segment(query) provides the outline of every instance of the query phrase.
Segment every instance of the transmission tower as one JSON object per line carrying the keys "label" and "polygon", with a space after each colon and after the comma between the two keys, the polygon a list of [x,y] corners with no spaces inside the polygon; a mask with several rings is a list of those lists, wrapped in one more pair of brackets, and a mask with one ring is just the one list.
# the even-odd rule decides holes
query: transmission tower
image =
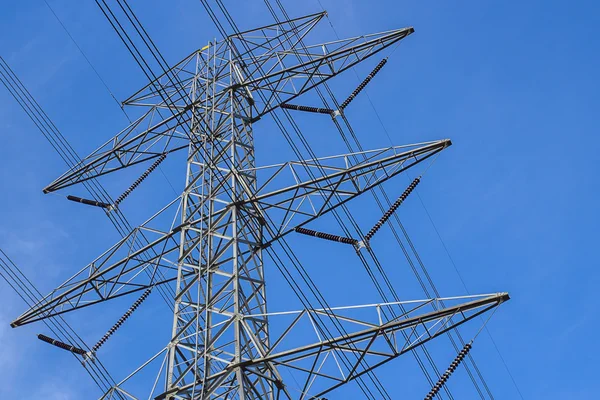
{"label": "transmission tower", "polygon": [[[286,234],[304,234],[353,246],[358,253],[369,247],[373,237],[419,182],[417,178],[364,238],[357,239],[311,230],[306,225],[450,147],[448,139],[258,167],[255,158],[254,125],[278,108],[341,117],[345,108],[385,64],[384,59],[337,110],[294,104],[302,95],[412,34],[412,27],[304,47],[303,40],[326,14],[319,13],[233,34],[195,51],[125,101],[125,105],[146,108],[142,116],[45,188],[45,193],[60,191],[133,166],[147,164],[147,170],[113,202],[71,196],[67,198],[114,213],[136,187],[172,153],[187,151],[185,188],[178,197],[12,322],[13,328],[57,316],[134,293],[142,294],[125,314],[89,351],[40,334],[40,339],[81,356],[84,363],[94,363],[100,348],[155,289],[168,296],[174,313],[171,341],[146,363],[105,392],[102,399],[319,399],[329,392],[422,345],[508,300],[507,293],[334,308],[309,306],[304,310],[281,313],[268,313],[263,256],[277,254],[276,245]],[[132,378],[160,359],[156,382],[145,394],[134,393],[126,387]],[[290,319],[282,333],[274,337],[269,329],[272,321],[279,318]],[[305,327],[311,326],[315,337],[306,337]],[[370,317],[353,317],[357,309]]]}

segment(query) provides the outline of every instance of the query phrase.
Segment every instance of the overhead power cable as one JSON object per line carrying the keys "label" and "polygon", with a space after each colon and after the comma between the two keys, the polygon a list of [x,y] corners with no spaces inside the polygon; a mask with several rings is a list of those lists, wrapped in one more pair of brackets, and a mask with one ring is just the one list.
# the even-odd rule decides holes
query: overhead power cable
{"label": "overhead power cable", "polygon": [[[311,157],[316,158],[310,146],[300,130],[298,126],[288,113],[284,113],[302,143],[309,153]],[[367,272],[373,281],[381,296],[385,301],[385,296],[379,284],[376,279],[375,275],[371,270],[371,268],[364,257],[360,257],[361,261]],[[413,350],[413,354],[424,373],[428,381],[431,383],[433,382],[429,374],[429,373],[420,359],[417,352]],[[360,229],[354,220],[351,214],[345,206],[340,207],[345,212],[346,216],[353,224],[358,233],[360,233]],[[437,373],[437,368],[433,360],[424,346],[420,348],[424,353],[428,361]],[[338,215],[338,213],[334,210],[333,214],[336,219],[342,228],[347,230],[343,221]],[[286,138],[296,153],[299,154],[298,148],[288,135],[284,133]],[[266,1],[265,1],[276,21],[279,21],[270,4]],[[318,87],[315,89],[324,102],[325,101]],[[302,44],[303,44],[300,38],[295,38]],[[453,398],[447,389],[446,389],[450,398]],[[379,265],[380,272],[383,272],[381,266]],[[329,106],[325,103],[323,103],[325,107]],[[289,18],[285,13],[285,18]],[[276,114],[274,114],[274,118],[276,118]],[[389,311],[393,313],[393,309]],[[328,87],[325,82],[325,87]],[[370,252],[373,257],[374,255]]]}
{"label": "overhead power cable", "polygon": [[[299,263],[295,264],[296,270],[300,273],[304,281],[309,285],[309,288],[314,296],[316,296],[322,308],[329,308],[321,294],[315,286],[305,270]],[[376,399],[370,390],[364,383],[364,382],[361,376],[357,381],[359,387],[363,393],[368,398]],[[225,31],[215,17],[212,10],[203,0],[203,3],[209,14],[213,20],[224,36],[226,35]],[[370,373],[367,375],[376,385],[380,394],[386,398],[390,397],[385,391],[385,389],[377,385],[377,380],[374,374]],[[340,334],[345,334],[345,330],[336,319],[330,316],[329,317],[336,327]],[[286,246],[287,254],[291,254],[291,250],[283,238],[279,241],[282,246]],[[345,365],[348,361],[347,356],[344,352],[342,355],[342,360]],[[323,331],[324,337],[328,337],[328,333],[331,337],[331,334]],[[277,120],[278,124],[281,128],[281,122]]]}
{"label": "overhead power cable", "polygon": [[[420,258],[414,247],[411,242],[410,238],[407,234],[402,224],[396,215],[396,219],[398,224],[405,235],[405,237],[410,244],[419,262],[424,273],[428,276],[427,271],[422,263]],[[493,400],[493,396],[487,384],[475,362],[471,355],[469,355],[469,358],[472,362],[474,368],[477,374],[480,378],[488,394]],[[390,141],[391,142],[390,136],[384,124],[368,93],[366,93],[368,99],[374,112],[380,123],[384,132]],[[338,38],[339,40],[339,36],[336,31],[331,21],[328,16],[329,23],[332,29]],[[389,204],[389,199],[388,199],[384,189],[380,187],[380,192],[382,192],[386,200]],[[464,343],[464,342],[460,336],[460,331],[457,330],[456,332],[459,337],[460,341]],[[394,53],[399,46],[400,42],[393,50],[390,55]],[[351,126],[347,123],[348,128],[352,131]],[[356,136],[353,136],[356,142],[357,140]],[[433,287],[436,293],[437,291],[434,285]],[[515,386],[520,393],[518,388],[515,383]],[[421,279],[417,276],[418,280],[421,281]],[[324,11],[324,9],[321,3],[321,7]],[[434,284],[430,281],[430,285]],[[396,233],[393,234],[397,237]],[[358,76],[355,70],[355,74]],[[358,149],[361,149],[360,145]],[[391,230],[394,230],[393,226]],[[423,286],[423,287],[425,291],[425,287]],[[500,357],[502,357],[499,352]],[[505,365],[506,369],[508,367]],[[374,196],[376,196],[374,192]]]}
{"label": "overhead power cable", "polygon": [[63,22],[59,17],[53,8],[48,2],[47,0],[44,0],[44,2],[55,18],[72,42],[77,48],[80,53],[94,73],[105,88],[113,100],[114,100],[130,123],[132,122],[129,116],[123,108],[121,104],[111,90],[106,82],[102,77],[98,71],[94,66],[86,54],[78,43],[74,38]]}
{"label": "overhead power cable", "polygon": [[[166,289],[162,286],[161,286],[157,289],[161,292],[161,296],[166,299],[163,293],[162,292]],[[155,275],[160,276],[162,275],[162,271],[157,271]],[[56,148],[58,152],[64,149],[59,146]],[[121,212],[117,210],[114,214],[120,215],[122,213]],[[173,298],[174,294],[170,294],[166,297],[169,298]],[[141,237],[142,239],[147,240],[142,232]],[[166,181],[170,184],[172,189],[173,188],[171,184],[168,180],[168,177]],[[120,399],[122,396],[120,393],[118,396]],[[160,114],[160,110],[158,110],[157,113]],[[72,165],[68,163],[71,168],[73,166]],[[129,227],[128,231],[131,231],[131,228]],[[52,135],[49,140],[53,139]],[[84,187],[85,185],[88,182],[84,182]],[[136,245],[139,246],[137,243],[138,243],[136,240]],[[80,160],[76,161],[80,163]],[[136,181],[138,185],[140,183]],[[128,192],[125,196],[129,194]],[[144,178],[146,177],[143,174]],[[141,236],[139,235],[134,235],[137,236]],[[111,215],[109,215],[110,219]],[[77,158],[79,157],[74,157]],[[112,214],[114,213],[109,213]],[[136,248],[135,246],[134,249]],[[171,288],[166,288],[169,289]]]}
{"label": "overhead power cable", "polygon": [[[13,97],[67,165],[72,168],[81,163],[81,159],[56,126],[27,89],[19,78],[2,57],[0,57],[0,80]],[[114,202],[104,187],[95,179],[88,179],[82,183],[93,198],[90,202],[94,201],[100,204],[113,204]],[[122,237],[127,236],[133,229],[120,209],[106,214]],[[129,244],[135,249],[142,248],[148,241],[144,233],[140,231],[140,235],[135,235],[133,241]],[[174,292],[172,288],[162,286],[158,289],[166,304],[170,306]],[[156,275],[162,278],[164,274],[159,270]],[[146,270],[147,275],[152,273]],[[168,292],[170,288],[172,293]]]}
{"label": "overhead power cable", "polygon": [[[117,23],[111,22],[115,28],[118,32],[117,32],[122,38],[125,44],[127,45],[127,41],[132,42],[128,39],[123,38],[123,33],[119,32],[116,26],[121,26]],[[107,17],[108,18],[110,18],[109,15],[114,17],[114,13],[107,7],[107,9],[103,11]],[[147,64],[142,60],[139,62],[141,66],[145,64]],[[163,99],[163,101],[169,102],[169,100],[164,98],[164,96],[160,95]],[[136,58],[136,51],[132,51],[132,56],[133,54]],[[147,46],[151,52],[155,51],[149,47],[151,46]],[[137,52],[139,56],[143,58],[139,52]],[[103,1],[102,3],[106,6],[106,3]],[[133,17],[133,19],[137,21],[137,18]],[[146,31],[143,28],[142,29],[142,31]],[[225,182],[227,185],[228,186],[227,182]],[[160,91],[160,87],[159,89],[159,93]]]}
{"label": "overhead power cable", "polygon": [[[105,80],[91,61],[83,49],[74,37],[51,5],[45,0],[43,0],[52,14],[62,28],[80,53],[106,90],[107,92],[114,101],[130,124],[134,123],[128,114],[123,105],[116,97]],[[177,193],[168,177],[159,165],[158,168],[165,179],[175,194]]]}
{"label": "overhead power cable", "polygon": [[[416,193],[430,222],[444,249],[461,283],[467,294],[471,294],[451,254],[434,221],[418,191]],[[503,356],[486,324],[483,328],[486,332],[492,343],[496,351],[518,394],[521,399],[524,400],[524,397],[519,386]]]}
{"label": "overhead power cable", "polygon": [[[201,0],[209,15],[223,36],[226,36],[226,32],[214,12],[210,7],[205,0]],[[374,382],[381,395],[382,395],[389,399],[389,396],[378,380],[375,374],[371,370],[368,376]],[[239,32],[232,19],[229,15],[226,9],[220,1],[217,1],[218,6],[235,32]],[[297,271],[302,274],[303,278],[308,285],[314,284],[306,272],[301,265],[297,265]],[[294,149],[295,145],[290,140],[283,125],[275,113],[273,116],[278,126],[282,131]],[[358,379],[358,383],[363,393],[371,398],[372,394],[367,388],[362,386],[362,379]],[[309,286],[314,295],[320,295],[320,301],[326,304],[320,293],[316,287]],[[278,241],[284,246],[288,246],[284,238]],[[338,326],[342,334],[345,332],[342,326]],[[335,318],[331,318],[333,323],[338,323]],[[291,248],[285,249],[293,254]],[[366,363],[366,360],[361,360],[361,363]],[[262,70],[260,66],[258,70]],[[344,358],[347,355],[343,354]],[[308,171],[310,175],[312,173]],[[248,53],[250,53],[247,48]]]}
{"label": "overhead power cable", "polygon": [[[24,274],[22,270],[14,263],[2,249],[0,249],[0,275],[25,303],[27,306],[31,307],[38,303],[42,297],[42,294]],[[43,322],[55,338],[68,345],[79,348],[88,349],[87,345],[61,315],[50,318],[44,319]],[[82,365],[87,372],[98,387],[104,392],[108,390],[115,384],[115,380],[111,376],[99,359],[95,358],[94,362],[83,362]],[[82,362],[78,354],[73,354],[76,358],[78,362]],[[125,400],[121,393],[116,396],[120,400]]]}
{"label": "overhead power cable", "polygon": [[[295,148],[295,144],[290,140],[288,135],[286,135],[286,138],[292,147],[292,149],[293,147],[298,155],[297,148]],[[284,135],[286,134],[285,132],[285,128],[279,127],[284,131]],[[287,118],[290,119],[290,118],[289,114],[286,114]],[[276,120],[277,123],[277,118],[275,115],[274,117]],[[310,147],[308,146],[306,147],[310,149]],[[337,213],[333,212],[334,215]],[[432,360],[429,357],[430,361]],[[311,172],[309,171],[308,171],[309,173]],[[369,267],[367,266],[366,266],[367,268]],[[296,126],[295,128],[297,129]]]}
{"label": "overhead power cable", "polygon": [[[343,114],[342,118],[353,137],[359,147],[359,150],[362,150],[362,148],[347,119]],[[473,382],[481,398],[483,398],[483,394],[479,388],[477,383],[474,378],[469,369],[467,367],[467,371]],[[477,366],[474,365],[475,369],[480,377],[483,381],[483,383],[487,390],[490,398],[493,398],[485,381],[481,375]],[[334,122],[343,138],[345,143],[349,145],[349,142],[345,139],[345,135],[338,122],[334,120]],[[325,87],[334,102],[336,102],[335,97],[326,82],[323,86]],[[391,204],[384,189],[381,186],[379,189],[383,194],[387,202],[391,205]],[[408,253],[405,251],[401,242],[398,242],[407,257],[410,264],[413,264],[408,257]],[[383,212],[383,207],[380,203],[377,197],[376,193],[373,193],[374,198],[379,205]],[[327,107],[328,106],[326,102],[320,93],[319,88],[316,88],[317,93],[321,96],[324,102],[324,106]],[[378,267],[381,273],[384,278],[384,280],[388,281],[388,278],[386,278],[384,270]],[[458,349],[457,345],[454,342],[450,332],[449,337],[454,347]],[[287,18],[287,15],[280,2],[278,0],[278,3],[282,9],[282,11]],[[462,338],[460,338],[460,332],[456,331],[457,334],[462,343]],[[419,281],[420,279],[417,274],[415,269],[413,269]],[[411,240],[407,235],[405,230],[403,229],[408,240]],[[348,150],[353,151],[350,146]],[[398,216],[395,216],[396,220],[398,220]],[[394,290],[389,285],[390,290]],[[351,217],[351,213],[347,216]],[[374,257],[374,253],[370,256]],[[378,264],[375,258],[374,261]]]}
{"label": "overhead power cable", "polygon": [[[438,292],[426,269],[409,236],[403,225],[400,221],[398,216],[396,214],[395,218],[398,225],[402,230],[404,235],[420,265],[422,270],[428,278],[430,284],[436,294]],[[494,398],[492,393],[486,381],[480,371],[473,357],[469,354],[469,359],[484,387],[490,399]],[[365,92],[370,105],[390,143],[392,143],[391,138],[368,92]],[[343,116],[344,122],[352,134],[352,136],[359,149],[362,149],[357,137],[353,132],[352,128],[345,116]],[[384,188],[380,186],[379,190],[389,205],[390,200]],[[327,16],[331,27],[338,40],[339,36],[329,16]],[[460,331],[455,330],[460,342],[464,345],[464,341],[461,336]],[[483,395],[481,391],[477,386],[476,382],[473,382],[481,396],[483,399]],[[390,55],[394,53],[401,43],[399,43],[392,51]],[[467,366],[467,371],[472,378],[473,377],[468,367]],[[378,203],[377,195],[373,192],[374,197]],[[352,68],[358,78],[359,78],[358,74],[354,68]],[[450,331],[448,335],[453,342]],[[453,343],[454,348],[457,349],[457,345]],[[328,91],[329,90],[326,83],[325,85]],[[339,132],[343,135],[341,128]],[[335,100],[331,92],[332,99]],[[321,7],[324,11],[323,7],[321,3]]]}

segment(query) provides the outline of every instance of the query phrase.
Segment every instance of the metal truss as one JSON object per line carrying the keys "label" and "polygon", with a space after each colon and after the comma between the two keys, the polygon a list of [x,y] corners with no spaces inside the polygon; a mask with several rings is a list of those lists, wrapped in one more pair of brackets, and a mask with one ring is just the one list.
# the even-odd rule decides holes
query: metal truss
{"label": "metal truss", "polygon": [[[294,318],[263,358],[243,361],[240,366],[251,373],[257,366],[267,362],[273,363],[282,373],[287,372],[294,377],[294,381],[301,383],[301,395],[288,398],[318,398],[340,386],[349,382],[464,323],[510,299],[507,293],[499,294],[376,304],[376,305],[343,307],[268,314],[273,325],[278,324],[274,319],[278,317]],[[343,324],[347,334],[327,339],[327,332],[334,331],[334,323]],[[306,332],[306,326],[314,331],[314,342]],[[298,341],[309,342],[300,346]],[[445,307],[440,307],[440,302],[445,302]],[[250,316],[243,319],[254,318]]]}
{"label": "metal truss", "polygon": [[[278,327],[281,333],[273,344],[260,358],[243,360],[239,363],[224,363],[222,370],[216,370],[203,381],[161,392],[155,385],[144,397],[157,399],[176,398],[189,398],[189,392],[194,384],[207,386],[206,396],[210,397],[230,371],[240,367],[246,376],[260,375],[260,366],[266,363],[273,365],[283,374],[293,380],[297,388],[287,386],[283,381],[272,380],[274,399],[316,399],[343,385],[498,306],[509,299],[507,292],[487,295],[467,296],[318,309],[271,313],[263,315],[241,315],[243,329],[250,332],[252,328],[248,322],[255,318],[268,317],[272,326]],[[167,349],[163,349],[135,371],[105,393],[101,399],[116,399],[117,395],[132,399],[138,399],[129,391],[130,382],[142,369],[152,367],[160,370],[159,376],[165,372]],[[343,324],[348,334],[341,336],[328,338],[328,334],[336,324]],[[215,396],[215,398],[227,398],[227,396]]]}
{"label": "metal truss", "polygon": [[[256,167],[253,126],[262,116],[408,36],[413,30],[408,28],[305,47],[300,43],[325,15],[320,13],[236,34],[194,52],[126,101],[126,105],[146,107],[144,115],[47,187],[46,192],[55,191],[184,149],[188,151],[185,187],[180,196],[12,322],[15,327],[79,309],[159,285],[175,286],[173,326],[170,342],[165,349],[104,395],[103,399],[137,398],[123,387],[136,373],[159,360],[163,360],[150,395],[158,399],[268,399],[317,397],[413,349],[509,299],[506,294],[493,295],[439,309],[435,299],[414,303],[413,309],[392,320],[381,313],[377,322],[346,317],[343,309],[307,310],[293,314],[293,321],[274,342],[270,333],[271,321],[282,315],[268,314],[264,272],[263,250],[298,226],[306,224],[422,162],[451,145],[450,139],[261,167]],[[292,346],[294,334],[307,320],[318,335],[317,341]],[[301,393],[292,393],[282,377],[282,370],[303,375]],[[331,323],[350,325],[346,336],[330,336]],[[139,249],[130,245],[141,234],[148,243]],[[392,310],[405,304],[397,303],[374,308]],[[422,313],[426,308],[435,306],[432,312]]]}
{"label": "metal truss", "polygon": [[[399,146],[301,161],[291,161],[286,163],[250,170],[265,174],[264,182],[255,195],[243,201],[240,205],[256,207],[269,216],[270,226],[275,230],[271,240],[275,240],[297,227],[305,224],[368,191],[445,149],[451,145],[451,141],[447,139],[438,141],[411,145]],[[283,186],[289,182],[294,182],[293,186]]]}
{"label": "metal truss", "polygon": [[[297,35],[303,38],[325,14],[322,13],[297,19],[294,26],[290,25],[293,21],[273,25],[231,36],[224,41],[206,47],[191,54],[166,73],[124,102],[124,104],[148,107],[148,111],[132,124],[87,157],[79,164],[45,188],[46,192],[56,191],[80,182],[153,159],[161,155],[187,148],[188,140],[199,144],[207,133],[203,128],[208,121],[202,114],[212,112],[217,113],[212,130],[217,136],[227,126],[227,113],[222,113],[221,106],[225,106],[232,91],[246,97],[252,116],[245,116],[249,120],[256,120],[284,102],[291,100],[404,38],[414,31],[410,28],[353,38],[309,47],[322,51],[306,52],[296,47],[299,41],[290,45],[286,37]],[[226,62],[213,65],[218,82],[211,96],[211,105],[207,104],[209,78],[196,74],[196,66],[210,62],[209,57]],[[192,136],[188,132],[191,119],[200,126],[198,135]],[[251,50],[236,54],[242,43],[249,46]],[[163,119],[165,108],[173,112]],[[190,100],[190,94],[193,90],[195,99]]]}

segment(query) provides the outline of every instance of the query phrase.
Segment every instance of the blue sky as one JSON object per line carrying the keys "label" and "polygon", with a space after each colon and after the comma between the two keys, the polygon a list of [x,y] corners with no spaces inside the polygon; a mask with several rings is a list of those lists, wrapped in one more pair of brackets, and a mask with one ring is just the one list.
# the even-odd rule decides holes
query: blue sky
{"label": "blue sky", "polygon": [[[439,157],[418,189],[470,293],[511,292],[512,299],[495,314],[488,328],[526,399],[593,398],[597,392],[593,363],[598,355],[596,289],[600,279],[595,245],[600,218],[595,201],[598,194],[599,141],[596,118],[600,100],[597,5],[591,1],[459,2],[321,0],[338,34],[343,37],[413,25],[417,32],[405,40],[367,90],[381,118],[381,125],[365,94],[357,99],[348,114],[365,148],[390,145],[382,124],[396,145],[448,137],[455,143]],[[66,202],[62,196],[43,195],[40,189],[65,170],[65,166],[3,87],[0,91],[0,124],[3,140],[0,161],[0,245],[45,293],[118,240],[117,234],[100,211]],[[83,156],[124,127],[126,119],[42,0],[26,0],[2,5],[0,16],[0,51],[78,152]],[[7,323],[25,307],[5,283],[0,281],[0,398],[80,399],[97,397],[96,389],[72,357],[37,341],[34,335],[46,329],[40,325],[11,330]],[[118,99],[125,99],[146,81],[93,2],[48,0]],[[197,0],[153,1],[131,3],[168,61],[174,62],[218,35]],[[290,241],[333,306],[378,301],[377,295],[355,258],[328,244],[292,237]],[[136,364],[164,344],[172,319],[150,306],[142,309],[107,347],[103,359],[117,378],[125,376]],[[467,293],[417,197],[411,197],[399,212],[443,296]],[[520,398],[488,336],[480,335],[473,353],[497,399]],[[380,376],[394,399],[423,397],[430,388],[410,360],[399,360],[383,369]],[[133,223],[139,223],[173,196],[163,176],[155,173],[123,209]],[[375,247],[403,300],[424,297],[397,247],[381,245]],[[75,316],[69,320],[91,343],[107,329],[132,299]],[[344,152],[343,144],[330,124],[311,116],[299,116],[299,123],[319,156]],[[255,125],[258,164],[287,160],[293,156],[268,120]],[[231,9],[242,30],[271,22],[262,1]],[[283,2],[294,17],[322,10],[317,0]],[[370,202],[350,208],[366,229],[379,215]],[[273,284],[269,292],[277,310],[298,307],[293,301],[279,301],[288,293],[283,285]],[[357,77],[350,71],[332,85],[341,97],[355,88]],[[444,341],[432,348],[441,369],[455,356]],[[173,185],[181,187],[183,165],[173,162],[164,167]],[[326,20],[310,41],[315,43],[336,38]],[[131,175],[105,182],[115,197],[131,180]],[[457,398],[475,398],[471,388],[458,384],[451,386]],[[387,188],[391,196],[399,195],[409,180],[403,177]],[[362,78],[374,65],[370,64],[355,70]],[[393,237],[384,228],[380,244]],[[301,251],[311,245],[314,252]]]}

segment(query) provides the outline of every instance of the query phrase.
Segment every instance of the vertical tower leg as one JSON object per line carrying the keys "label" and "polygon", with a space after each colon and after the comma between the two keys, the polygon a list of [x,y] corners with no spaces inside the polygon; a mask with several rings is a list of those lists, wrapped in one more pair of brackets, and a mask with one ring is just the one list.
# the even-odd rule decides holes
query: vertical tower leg
{"label": "vertical tower leg", "polygon": [[[238,365],[243,361],[264,355],[269,347],[267,317],[243,318],[251,314],[266,314],[265,284],[261,249],[263,241],[261,219],[254,210],[237,204],[243,197],[254,193],[257,188],[255,175],[241,172],[255,166],[250,104],[244,93],[237,93],[232,89],[223,93],[223,85],[231,86],[234,82],[233,65],[228,50],[221,44],[212,44],[197,57],[196,93],[202,93],[202,101],[195,107],[190,129],[196,141],[190,144],[187,166],[186,186],[183,195],[182,224],[177,287],[166,392],[178,392],[174,398],[272,399],[273,386],[272,373],[264,368],[259,371],[246,371]],[[192,92],[190,104],[197,100]]]}

